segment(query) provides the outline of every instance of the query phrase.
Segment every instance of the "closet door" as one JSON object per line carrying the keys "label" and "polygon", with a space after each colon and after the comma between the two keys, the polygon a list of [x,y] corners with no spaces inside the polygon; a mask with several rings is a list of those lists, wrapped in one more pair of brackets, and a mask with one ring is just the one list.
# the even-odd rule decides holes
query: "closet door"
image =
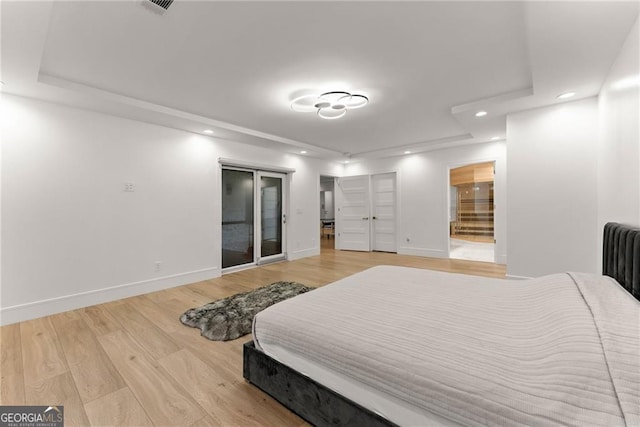
{"label": "closet door", "polygon": [[370,251],[370,201],[369,197],[370,193],[370,179],[369,175],[364,175],[360,176],[356,176],[337,178],[335,187],[337,208],[336,217],[336,249],[362,251]]}
{"label": "closet door", "polygon": [[374,174],[371,179],[372,185],[372,240],[372,250],[377,251],[392,252],[396,252],[396,173]]}

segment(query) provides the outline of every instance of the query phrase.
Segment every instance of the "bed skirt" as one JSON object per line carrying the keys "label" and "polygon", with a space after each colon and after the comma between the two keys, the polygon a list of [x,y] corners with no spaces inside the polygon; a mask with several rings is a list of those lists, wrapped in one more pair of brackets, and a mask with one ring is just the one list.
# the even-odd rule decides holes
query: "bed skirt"
{"label": "bed skirt", "polygon": [[255,348],[255,342],[251,341],[244,344],[243,355],[243,375],[246,380],[271,396],[283,405],[310,423],[318,427],[327,426],[356,426],[387,427],[396,425],[376,414],[327,388],[302,374],[282,364]]}

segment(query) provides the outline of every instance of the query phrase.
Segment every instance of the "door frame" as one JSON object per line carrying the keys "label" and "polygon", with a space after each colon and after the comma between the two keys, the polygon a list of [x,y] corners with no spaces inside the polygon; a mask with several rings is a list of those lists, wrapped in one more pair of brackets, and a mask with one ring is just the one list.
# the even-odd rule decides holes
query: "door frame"
{"label": "door frame", "polygon": [[[287,238],[288,202],[287,192],[288,184],[288,174],[280,172],[276,172],[256,170],[254,175],[257,179],[255,180],[256,184],[254,195],[255,199],[254,205],[256,209],[257,213],[255,217],[255,234],[254,239],[259,238],[256,245],[254,243],[254,257],[256,265],[262,265],[273,262],[281,261],[287,259],[287,247],[286,242]],[[281,253],[263,257],[261,256],[262,242],[262,226],[261,203],[261,186],[260,177],[282,178],[281,205],[281,216],[280,220],[281,224]]]}
{"label": "door frame", "polygon": [[459,168],[459,167],[481,163],[493,162],[494,166],[494,239],[494,263],[498,263],[497,247],[496,222],[495,214],[497,204],[503,200],[498,200],[496,191],[495,190],[497,186],[497,176],[496,169],[499,159],[495,157],[491,157],[489,158],[476,158],[447,164],[445,169],[446,173],[445,186],[446,201],[445,206],[446,211],[444,216],[446,224],[443,228],[446,232],[446,258],[451,259],[450,253],[451,249],[450,232],[450,222],[449,217],[451,210],[450,179],[451,169]]}
{"label": "door frame", "polygon": [[[261,237],[258,231],[261,227],[261,217],[260,213],[258,177],[260,172],[283,175],[283,187],[282,191],[283,205],[282,213],[288,221],[290,217],[289,212],[290,188],[291,173],[295,172],[295,169],[275,167],[271,167],[267,165],[246,163],[220,158],[218,170],[218,183],[217,188],[218,192],[218,221],[219,227],[216,239],[220,245],[220,249],[218,253],[218,258],[221,274],[231,273],[255,267],[270,262],[276,262],[288,259],[287,246],[287,222],[283,223],[282,234],[282,254],[266,257],[266,261],[259,263],[259,257],[261,246]],[[224,268],[222,268],[222,189],[222,171],[226,169],[253,173],[254,185],[254,237],[253,262]]]}
{"label": "door frame", "polygon": [[[337,218],[337,200],[336,193],[337,179],[340,178],[340,175],[330,172],[322,172],[322,171],[317,174],[317,185],[316,194],[318,195],[317,200],[317,207],[315,210],[317,216],[314,218],[315,224],[320,224],[321,220],[320,210],[321,206],[319,196],[321,189],[321,183],[322,177],[333,178],[334,188],[333,194],[334,198],[334,233],[333,246],[337,251],[337,238],[338,234],[336,216]],[[321,251],[321,241],[322,237],[319,233],[319,237],[314,237],[312,241],[315,246],[317,238],[317,244],[316,248]]]}

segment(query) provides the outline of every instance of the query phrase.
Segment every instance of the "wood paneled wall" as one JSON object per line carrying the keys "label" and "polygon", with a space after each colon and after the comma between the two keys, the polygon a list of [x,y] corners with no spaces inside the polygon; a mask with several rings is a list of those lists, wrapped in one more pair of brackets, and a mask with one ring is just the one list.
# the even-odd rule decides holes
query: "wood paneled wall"
{"label": "wood paneled wall", "polygon": [[494,180],[494,162],[485,162],[476,164],[468,165],[450,170],[450,185],[455,186],[466,184],[469,184],[481,182],[490,182]]}

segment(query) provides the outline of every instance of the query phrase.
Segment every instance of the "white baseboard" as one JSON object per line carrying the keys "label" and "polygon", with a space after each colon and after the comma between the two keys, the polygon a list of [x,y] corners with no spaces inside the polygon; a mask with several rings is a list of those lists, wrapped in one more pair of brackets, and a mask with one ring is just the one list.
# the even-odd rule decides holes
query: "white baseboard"
{"label": "white baseboard", "polygon": [[0,325],[5,325],[50,315],[62,312],[90,306],[161,290],[219,277],[221,273],[218,266],[204,269],[135,282],[74,294],[68,295],[6,307],[0,308]]}
{"label": "white baseboard", "polygon": [[400,247],[397,254],[408,255],[437,258],[446,258],[446,251],[439,249],[416,248],[410,247]]}
{"label": "white baseboard", "polygon": [[318,245],[317,247],[309,248],[301,250],[293,251],[288,252],[288,260],[291,261],[312,256],[315,256],[320,255],[320,248]]}

